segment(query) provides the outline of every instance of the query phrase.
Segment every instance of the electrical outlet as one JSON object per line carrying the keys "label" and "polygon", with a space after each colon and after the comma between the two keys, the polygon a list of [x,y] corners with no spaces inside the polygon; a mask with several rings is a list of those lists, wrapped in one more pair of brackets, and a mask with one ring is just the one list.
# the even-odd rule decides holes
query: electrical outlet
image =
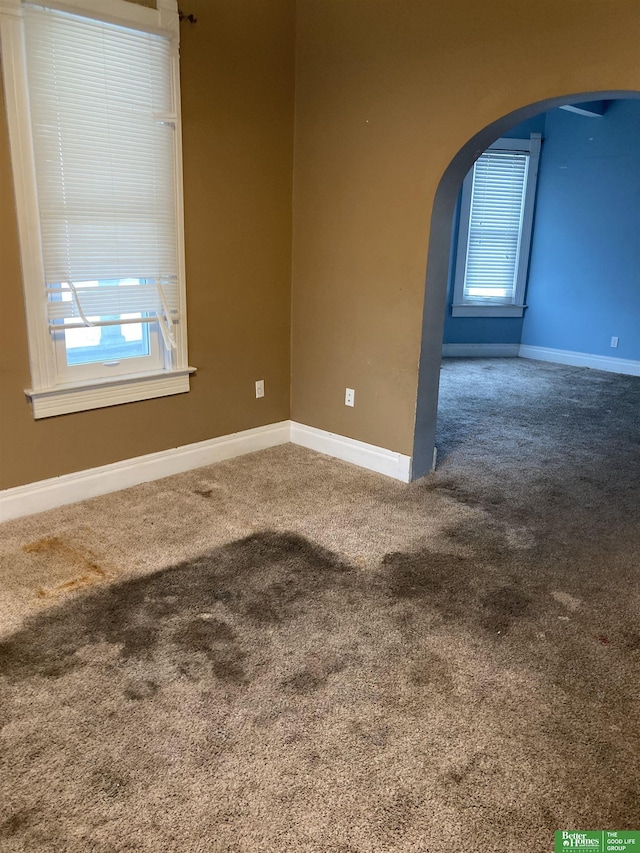
{"label": "electrical outlet", "polygon": [[354,407],[355,403],[355,389],[346,388],[345,393],[345,405],[347,406]]}
{"label": "electrical outlet", "polygon": [[264,384],[264,380],[259,380],[255,382],[255,392],[256,398],[260,398],[264,397],[265,391]]}
{"label": "electrical outlet", "polygon": [[613,348],[617,348],[618,346],[618,342],[619,340],[617,336],[613,336],[611,339],[611,344],[609,345]]}

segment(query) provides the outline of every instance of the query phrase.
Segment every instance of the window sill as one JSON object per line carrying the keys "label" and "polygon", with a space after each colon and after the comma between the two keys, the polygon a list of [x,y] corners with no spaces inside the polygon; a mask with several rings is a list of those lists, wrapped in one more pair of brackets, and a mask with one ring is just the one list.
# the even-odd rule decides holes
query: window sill
{"label": "window sill", "polygon": [[95,380],[59,386],[42,390],[25,389],[25,393],[32,403],[34,420],[75,412],[83,411],[188,392],[190,388],[189,376],[197,369],[190,367],[182,369],[142,374],[103,380]]}
{"label": "window sill", "polygon": [[476,304],[469,303],[465,304],[453,304],[451,308],[451,313],[453,317],[522,317],[526,306],[522,305],[508,304]]}

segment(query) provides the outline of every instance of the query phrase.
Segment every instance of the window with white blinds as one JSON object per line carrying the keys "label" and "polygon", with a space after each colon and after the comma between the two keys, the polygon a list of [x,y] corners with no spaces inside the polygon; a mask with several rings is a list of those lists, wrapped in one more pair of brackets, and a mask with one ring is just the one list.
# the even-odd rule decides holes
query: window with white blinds
{"label": "window with white blinds", "polygon": [[[75,0],[69,11],[57,2],[54,9],[39,0],[4,0],[15,7],[11,18],[2,16],[3,70],[14,80],[15,97],[8,105],[12,143],[21,147],[15,182],[24,177],[26,209],[21,219],[30,226],[21,229],[22,254],[33,254],[37,235],[37,259],[24,274],[32,359],[33,394],[94,379],[100,384],[140,374],[181,372],[186,378],[188,391],[183,260],[179,94],[177,77],[178,17],[176,0],[158,0],[157,9],[105,0]],[[164,383],[157,394],[146,388],[143,397],[175,393],[176,383]],[[110,392],[96,405],[111,405],[118,396]],[[26,130],[31,141],[31,151],[25,152]]]}
{"label": "window with white blinds", "polygon": [[165,283],[177,279],[174,161],[173,142],[176,117],[173,113],[169,39],[27,4],[24,11],[28,79],[46,286],[65,281],[112,280],[134,277]]}
{"label": "window with white blinds", "polygon": [[464,284],[464,299],[488,298],[513,302],[515,290],[529,155],[517,152],[490,151],[483,154],[474,165]]}
{"label": "window with white blinds", "polygon": [[[473,307],[479,308],[482,314],[487,307],[496,317],[502,313],[513,316],[522,313],[528,258],[540,137],[535,137],[531,140],[501,140],[481,155],[474,165],[463,186],[453,312],[473,317]],[[465,310],[456,312],[462,306]]]}

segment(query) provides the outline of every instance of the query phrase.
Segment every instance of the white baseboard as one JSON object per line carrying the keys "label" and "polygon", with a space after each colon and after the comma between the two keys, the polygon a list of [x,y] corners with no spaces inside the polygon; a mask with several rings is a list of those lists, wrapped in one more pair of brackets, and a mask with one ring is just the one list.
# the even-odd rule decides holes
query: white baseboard
{"label": "white baseboard", "polygon": [[290,442],[295,443],[408,483],[411,477],[411,458],[392,451],[322,430],[288,421],[277,423],[73,473],[0,491],[0,522],[6,521],[106,494],[217,462]]}
{"label": "white baseboard", "polygon": [[[313,427],[290,421],[277,423],[65,475],[0,491],[0,521],[6,521],[123,489],[252,452],[291,442],[407,483],[411,480],[412,458],[403,454]],[[640,376],[640,361],[635,361],[535,346],[511,344],[445,344],[442,357],[521,357],[636,376]]]}
{"label": "white baseboard", "polygon": [[461,343],[459,344],[443,344],[442,353],[442,357],[479,357],[484,358],[507,357],[517,357],[519,353],[519,344],[487,344],[483,343],[479,344]]}
{"label": "white baseboard", "polygon": [[391,477],[406,483],[411,480],[411,457],[357,440],[291,421],[291,442]]}
{"label": "white baseboard", "polygon": [[5,490],[0,492],[0,521],[5,521],[105,494],[207,465],[288,442],[290,434],[289,420],[146,455]]}
{"label": "white baseboard", "polygon": [[584,367],[627,375],[640,376],[640,361],[616,358],[608,356],[601,356],[550,348],[526,345],[520,345],[519,350],[519,357],[550,362],[573,366]]}
{"label": "white baseboard", "polygon": [[536,346],[513,344],[444,344],[442,350],[442,358],[455,357],[463,358],[474,357],[490,358],[511,357],[520,357],[600,370],[627,375],[640,376],[640,361],[631,360]]}

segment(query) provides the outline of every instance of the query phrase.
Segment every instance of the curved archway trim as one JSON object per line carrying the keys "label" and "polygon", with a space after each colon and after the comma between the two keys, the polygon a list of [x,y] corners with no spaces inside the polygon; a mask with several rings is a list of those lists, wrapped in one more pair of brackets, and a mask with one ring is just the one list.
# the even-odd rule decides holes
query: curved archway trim
{"label": "curved archway trim", "polygon": [[454,209],[462,181],[477,158],[509,129],[539,114],[567,104],[576,104],[599,100],[611,100],[625,98],[640,98],[640,92],[633,90],[615,90],[572,93],[529,104],[506,115],[481,129],[456,153],[443,174],[437,189],[433,203],[427,260],[421,348],[419,368],[413,452],[412,479],[417,479],[429,473],[434,467],[438,396],[443,333],[447,295],[447,289]]}

